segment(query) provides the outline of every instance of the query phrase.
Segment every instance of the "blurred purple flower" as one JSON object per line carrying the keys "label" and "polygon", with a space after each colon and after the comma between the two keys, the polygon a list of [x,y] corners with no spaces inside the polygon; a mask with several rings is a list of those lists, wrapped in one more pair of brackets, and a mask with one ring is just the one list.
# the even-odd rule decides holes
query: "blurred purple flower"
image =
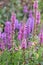
{"label": "blurred purple flower", "polygon": [[39,24],[40,24],[40,12],[38,11],[36,11],[36,23]]}
{"label": "blurred purple flower", "polygon": [[39,1],[35,0],[33,6],[34,9],[38,8],[38,2]]}
{"label": "blurred purple flower", "polygon": [[6,37],[6,33],[4,31],[2,34],[2,39],[4,43],[5,47],[7,42],[6,39],[7,41]]}
{"label": "blurred purple flower", "polygon": [[18,29],[18,23],[19,25],[18,20],[19,19],[15,19],[15,23],[14,24],[16,29]]}
{"label": "blurred purple flower", "polygon": [[23,37],[26,38],[27,38],[27,28],[26,23],[24,26]]}
{"label": "blurred purple flower", "polygon": [[20,25],[18,19],[16,19],[16,14],[13,12],[12,11],[11,20],[12,24],[15,24],[11,26],[14,26],[14,30],[17,29],[19,29]]}
{"label": "blurred purple flower", "polygon": [[43,43],[43,30],[41,30],[39,35],[40,43]]}
{"label": "blurred purple flower", "polygon": [[28,13],[28,7],[25,5],[23,9],[24,14],[25,13]]}
{"label": "blurred purple flower", "polygon": [[33,32],[34,28],[34,17],[32,16],[32,12],[30,10],[29,18],[28,18],[26,23],[28,30],[27,28],[28,34],[29,34]]}
{"label": "blurred purple flower", "polygon": [[4,31],[5,33],[10,34],[12,31],[12,26],[10,21],[6,21]]}
{"label": "blurred purple flower", "polygon": [[19,31],[22,25],[21,21],[18,25],[18,26]]}
{"label": "blurred purple flower", "polygon": [[13,12],[12,11],[11,18],[11,22],[15,22],[16,16],[17,15]]}
{"label": "blurred purple flower", "polygon": [[23,25],[22,25],[18,33],[18,40],[22,40],[23,36]]}
{"label": "blurred purple flower", "polygon": [[[12,44],[12,25],[10,21],[6,21],[4,31],[6,35],[6,37],[2,39],[6,39],[6,41],[4,42],[6,42],[5,46],[6,44],[7,48],[10,48]],[[4,33],[3,32],[3,34],[4,34]]]}
{"label": "blurred purple flower", "polygon": [[30,17],[34,16],[32,14],[32,10],[30,10],[29,13],[29,17]]}
{"label": "blurred purple flower", "polygon": [[2,33],[0,33],[0,49],[3,50],[5,49],[5,47],[2,36]]}

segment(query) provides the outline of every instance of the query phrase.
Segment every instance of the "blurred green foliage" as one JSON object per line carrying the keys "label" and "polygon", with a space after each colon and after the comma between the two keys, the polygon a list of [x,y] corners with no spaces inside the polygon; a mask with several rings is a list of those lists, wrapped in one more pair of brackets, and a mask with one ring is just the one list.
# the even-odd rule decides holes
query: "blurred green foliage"
{"label": "blurred green foliage", "polygon": [[11,13],[13,10],[16,14],[18,19],[21,20],[23,17],[23,12],[22,11],[23,9],[20,3],[20,0],[11,0],[13,1],[9,1],[11,2],[7,4],[9,5],[2,7],[4,8],[0,8],[0,23],[4,23],[5,21],[10,19]]}
{"label": "blurred green foliage", "polygon": [[[14,11],[15,12],[18,19],[20,21],[23,19],[24,15],[23,10],[23,6],[21,4],[21,0],[10,0],[10,2],[2,8],[0,8],[0,23],[4,23],[6,20],[10,20],[11,12]],[[43,19],[43,4],[42,0],[39,0],[39,7],[41,14],[41,19]]]}
{"label": "blurred green foliage", "polygon": [[[19,21],[21,21],[22,20],[24,15],[23,10],[23,6],[21,5],[21,1],[19,0],[10,0],[10,3],[6,6],[5,6],[2,8],[0,8],[0,23],[3,23],[3,25],[6,20],[10,20],[11,14],[11,13],[13,10],[16,14]],[[13,48],[13,50],[9,52],[8,50],[5,50],[1,56],[0,54],[0,65],[23,65],[24,61],[23,55],[23,51],[24,50],[20,49],[17,51],[16,52]],[[43,47],[38,47],[38,49],[36,51],[34,45],[32,48],[28,49],[25,50],[25,58],[26,64],[24,65],[39,65],[39,64],[43,65]],[[39,8],[41,13],[41,19],[43,19],[43,4],[42,0],[40,0],[39,4]],[[37,42],[38,44],[39,41],[36,35],[34,39],[34,41],[32,36],[31,41],[33,41]],[[20,43],[16,40],[15,40],[16,44],[18,43],[18,44]],[[16,33],[15,39],[16,39],[17,34]],[[11,52],[14,50],[14,53]],[[17,46],[18,46],[18,45],[17,44]]]}
{"label": "blurred green foliage", "polygon": [[39,3],[39,7],[41,14],[41,19],[43,19],[43,0],[40,0]]}
{"label": "blurred green foliage", "polygon": [[[10,0],[10,2],[6,5],[2,7],[4,8],[0,8],[0,23],[4,23],[6,20],[10,20],[11,12],[14,11],[15,12],[18,19],[20,22],[22,20],[24,16],[23,9],[23,5],[21,4],[21,0]],[[25,3],[25,2],[24,1],[24,3]]]}
{"label": "blurred green foliage", "polygon": [[[25,54],[23,56],[24,51],[20,49],[18,51],[14,51],[13,54],[10,50],[10,52],[7,50],[4,51],[2,55],[0,55],[0,65],[24,65],[24,62],[26,62],[25,65],[39,65],[39,64],[43,65],[43,48],[42,47],[38,47],[36,50],[34,46],[32,48],[28,49],[25,50]],[[25,55],[25,59],[24,61],[24,57]]]}

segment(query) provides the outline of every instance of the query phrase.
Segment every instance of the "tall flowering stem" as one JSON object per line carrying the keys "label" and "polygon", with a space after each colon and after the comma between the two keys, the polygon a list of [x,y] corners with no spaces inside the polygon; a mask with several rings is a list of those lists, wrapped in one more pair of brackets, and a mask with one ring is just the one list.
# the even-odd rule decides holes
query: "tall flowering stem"
{"label": "tall flowering stem", "polygon": [[11,60],[14,65],[13,59],[14,55],[13,57],[14,53],[13,55],[14,51],[15,44],[14,40],[15,28],[15,23],[14,25],[16,17],[16,16],[14,12],[12,12],[11,17],[12,29],[12,47],[13,49],[11,55],[12,55]]}
{"label": "tall flowering stem", "polygon": [[35,18],[34,29],[34,35],[36,35],[36,14],[38,7],[38,2],[39,1],[35,0],[33,5],[34,11],[35,16],[34,14]]}
{"label": "tall flowering stem", "polygon": [[18,35],[18,40],[21,41],[23,37],[23,23],[22,26],[20,28]]}
{"label": "tall flowering stem", "polygon": [[14,21],[15,23],[16,16],[14,12],[13,11],[11,16],[12,28],[12,47],[14,47],[14,37],[15,31],[14,33],[15,28]]}
{"label": "tall flowering stem", "polygon": [[38,31],[38,27],[40,23],[40,13],[37,9],[36,16],[36,33]]}
{"label": "tall flowering stem", "polygon": [[30,32],[31,33],[33,34],[34,26],[34,18],[32,14],[32,13],[31,9],[29,13],[29,18],[27,20],[27,24],[26,22],[27,27],[27,31],[30,36]]}
{"label": "tall flowering stem", "polygon": [[2,33],[0,31],[0,48],[2,51],[5,50],[5,47],[2,36]]}
{"label": "tall flowering stem", "polygon": [[39,35],[39,40],[40,38],[39,42],[40,40],[40,46],[43,45],[43,29],[41,29]]}
{"label": "tall flowering stem", "polygon": [[[11,22],[10,21],[6,21],[5,25],[4,32],[2,36],[3,36],[3,41],[4,39],[5,47],[6,45],[9,50],[12,46],[12,42],[11,39],[12,41],[11,35],[12,37],[11,33],[12,35],[12,29]],[[6,40],[6,41],[5,42],[5,40]]]}
{"label": "tall flowering stem", "polygon": [[23,51],[22,53],[23,55],[23,61],[24,59],[23,64],[24,65],[26,64],[25,54],[25,51],[27,47],[27,44],[25,35],[27,35],[26,32],[25,23],[23,23],[23,28],[24,32],[23,30],[23,36],[21,44],[21,47]]}

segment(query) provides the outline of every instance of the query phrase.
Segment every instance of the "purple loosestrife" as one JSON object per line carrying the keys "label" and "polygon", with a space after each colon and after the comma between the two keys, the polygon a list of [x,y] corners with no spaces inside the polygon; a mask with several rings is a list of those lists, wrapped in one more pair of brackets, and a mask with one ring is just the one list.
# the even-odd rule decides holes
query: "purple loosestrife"
{"label": "purple loosestrife", "polygon": [[[13,12],[12,11],[11,17],[12,29],[12,33],[14,33],[15,27],[15,22],[17,22],[18,24],[18,21],[16,19],[16,14]],[[16,20],[17,21],[15,21],[15,20]]]}
{"label": "purple loosestrife", "polygon": [[[13,15],[12,13],[11,20],[14,21],[13,24],[14,22],[14,29],[20,29],[21,25],[21,22],[20,24],[17,18],[16,19],[16,14],[14,13]],[[12,20],[12,19],[13,19],[14,20]]]}
{"label": "purple loosestrife", "polygon": [[38,2],[39,1],[35,0],[33,5],[34,9],[37,9],[38,7]]}
{"label": "purple loosestrife", "polygon": [[15,19],[15,24],[14,22],[15,28],[16,29],[20,29],[18,28],[19,22],[18,24],[18,19]]}
{"label": "purple loosestrife", "polygon": [[11,18],[11,22],[15,22],[16,16],[17,15],[13,12],[12,11]]}
{"label": "purple loosestrife", "polygon": [[5,47],[2,37],[2,33],[0,31],[0,49],[3,50],[5,49]]}
{"label": "purple loosestrife", "polygon": [[38,10],[38,0],[35,0],[33,6],[34,10],[35,18],[34,30],[34,35],[36,35],[38,27],[38,26],[40,23],[40,12]]}
{"label": "purple loosestrife", "polygon": [[18,26],[19,31],[22,25],[21,21],[18,25]]}
{"label": "purple loosestrife", "polygon": [[37,9],[36,14],[36,23],[37,25],[40,24],[40,13]]}
{"label": "purple loosestrife", "polygon": [[20,40],[21,41],[23,37],[23,25],[22,25],[18,33],[18,40]]}
{"label": "purple loosestrife", "polygon": [[40,32],[39,36],[40,42],[40,46],[43,42],[43,28]]}
{"label": "purple loosestrife", "polygon": [[26,13],[28,13],[28,6],[26,4],[23,8],[23,12]]}
{"label": "purple loosestrife", "polygon": [[20,24],[17,18],[16,19],[16,14],[13,12],[11,16],[11,21],[13,21],[14,25],[13,24],[14,28],[14,31],[16,29],[20,29],[21,25],[21,22]]}
{"label": "purple loosestrife", "polygon": [[40,13],[37,9],[36,14],[36,33],[38,31],[38,27],[40,23]]}
{"label": "purple loosestrife", "polygon": [[11,40],[12,41],[11,35],[12,33],[12,26],[10,21],[6,21],[4,31],[6,34],[6,45],[9,49],[10,48],[12,44]]}
{"label": "purple loosestrife", "polygon": [[15,44],[14,39],[15,30],[15,26],[16,14],[13,12],[12,11],[11,17],[12,29],[12,38],[11,36],[12,40],[12,46],[14,49]]}
{"label": "purple loosestrife", "polygon": [[26,24],[28,29],[27,32],[28,30],[28,34],[33,33],[34,27],[34,17],[32,15],[32,11],[30,11],[29,18],[28,17]]}
{"label": "purple loosestrife", "polygon": [[23,23],[21,29],[20,27],[21,33],[18,35],[21,35],[21,39],[22,37],[21,42],[21,47],[22,49],[26,49],[27,45],[26,39],[27,35],[27,30],[26,25],[27,24]]}
{"label": "purple loosestrife", "polygon": [[27,38],[27,28],[26,24],[24,24],[24,28],[23,35],[24,38]]}
{"label": "purple loosestrife", "polygon": [[6,21],[4,31],[6,32],[4,33],[10,34],[12,30],[11,23],[10,21]]}
{"label": "purple loosestrife", "polygon": [[7,39],[6,38],[6,33],[4,31],[2,34],[2,38],[5,46],[6,47],[7,40],[6,42]]}

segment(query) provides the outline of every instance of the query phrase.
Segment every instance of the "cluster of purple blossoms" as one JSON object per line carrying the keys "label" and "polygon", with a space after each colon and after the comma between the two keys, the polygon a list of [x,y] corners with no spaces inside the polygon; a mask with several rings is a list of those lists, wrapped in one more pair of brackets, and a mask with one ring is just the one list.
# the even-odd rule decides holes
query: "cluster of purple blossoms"
{"label": "cluster of purple blossoms", "polygon": [[28,13],[28,8],[26,4],[23,9],[24,14],[25,13]]}
{"label": "cluster of purple blossoms", "polygon": [[29,18],[28,18],[26,23],[27,27],[28,31],[27,29],[28,33],[28,34],[32,33],[34,29],[34,18],[32,14],[32,11],[30,11]]}
{"label": "cluster of purple blossoms", "polygon": [[12,42],[12,36],[11,38],[12,32],[12,26],[10,21],[7,21],[5,24],[4,32],[6,33],[6,45],[9,49],[10,48],[12,44],[11,40]]}
{"label": "cluster of purple blossoms", "polygon": [[20,29],[21,25],[21,22],[20,24],[17,18],[16,19],[16,15],[13,11],[11,18],[11,22],[15,23],[14,24],[14,29]]}
{"label": "cluster of purple blossoms", "polygon": [[40,24],[40,13],[37,9],[36,16],[36,24]]}
{"label": "cluster of purple blossoms", "polygon": [[5,45],[4,42],[5,36],[3,40],[3,35],[0,31],[0,49],[3,50],[5,49]]}
{"label": "cluster of purple blossoms", "polygon": [[[11,17],[11,21],[6,21],[4,29],[4,32],[2,34],[0,31],[0,48],[3,49],[8,48],[9,50],[12,46],[12,38],[14,40],[13,36],[14,36],[15,33],[14,33],[16,29],[19,29],[18,33],[18,37],[17,37],[21,44],[21,48],[24,49],[28,48],[27,47],[27,39],[31,33],[32,35],[34,31],[34,22],[35,24],[34,18],[32,12],[32,10],[29,11],[29,16],[25,24],[24,22],[22,23],[21,21],[20,24],[17,18],[16,19],[16,15],[13,11]],[[40,24],[40,12],[37,10],[36,13],[36,23],[39,24]],[[43,31],[41,31],[39,36],[41,44],[42,42],[43,44]],[[38,4],[37,0],[35,0],[34,3],[33,7],[35,8],[33,9],[36,9],[38,8]],[[24,13],[28,13],[28,8],[25,4],[23,11]],[[30,42],[28,42],[28,44],[31,48],[32,43]]]}
{"label": "cluster of purple blossoms", "polygon": [[4,32],[2,34],[0,31],[0,41],[2,41],[3,43],[0,42],[0,44],[1,48],[0,46],[1,49],[4,49],[2,48],[1,47],[5,46],[4,47],[9,49],[10,47],[11,49],[12,41],[11,43],[12,39],[11,35],[12,33],[12,29],[11,22],[10,21],[6,21],[4,29]]}
{"label": "cluster of purple blossoms", "polygon": [[37,9],[38,7],[38,2],[39,1],[35,0],[33,5],[34,9]]}
{"label": "cluster of purple blossoms", "polygon": [[43,42],[43,30],[42,28],[39,35],[40,43],[41,45]]}
{"label": "cluster of purple blossoms", "polygon": [[28,35],[27,34],[27,25],[25,23],[24,26],[23,37],[24,38],[26,39]]}
{"label": "cluster of purple blossoms", "polygon": [[[15,31],[15,29],[20,29],[21,23],[18,23],[18,20],[16,19],[16,15],[14,13],[11,15],[11,22],[10,21],[7,21],[5,22],[4,32],[3,33],[0,32],[0,48],[3,49],[3,45],[6,48],[10,49],[12,47],[12,31]],[[12,26],[13,26],[13,30],[12,30]],[[12,22],[13,22],[13,25],[12,25]],[[13,25],[14,25],[14,26]],[[2,41],[3,41],[3,42]]]}
{"label": "cluster of purple blossoms", "polygon": [[35,12],[36,19],[36,23],[37,25],[40,24],[40,12],[38,10],[38,2],[39,1],[35,0],[33,6],[33,7],[35,11],[34,14]]}
{"label": "cluster of purple blossoms", "polygon": [[[34,18],[32,14],[32,13],[31,9],[29,13],[29,19],[28,17],[27,22],[22,24],[18,33],[18,40],[22,42],[21,45],[24,46],[22,45],[26,46],[25,45],[24,43],[28,36],[28,34],[29,36],[31,32],[32,33],[34,29]],[[25,39],[24,41],[23,43],[23,39]],[[26,44],[27,44],[27,43],[26,42]]]}
{"label": "cluster of purple blossoms", "polygon": [[21,41],[23,37],[23,25],[22,25],[18,33],[18,40],[20,40]]}

